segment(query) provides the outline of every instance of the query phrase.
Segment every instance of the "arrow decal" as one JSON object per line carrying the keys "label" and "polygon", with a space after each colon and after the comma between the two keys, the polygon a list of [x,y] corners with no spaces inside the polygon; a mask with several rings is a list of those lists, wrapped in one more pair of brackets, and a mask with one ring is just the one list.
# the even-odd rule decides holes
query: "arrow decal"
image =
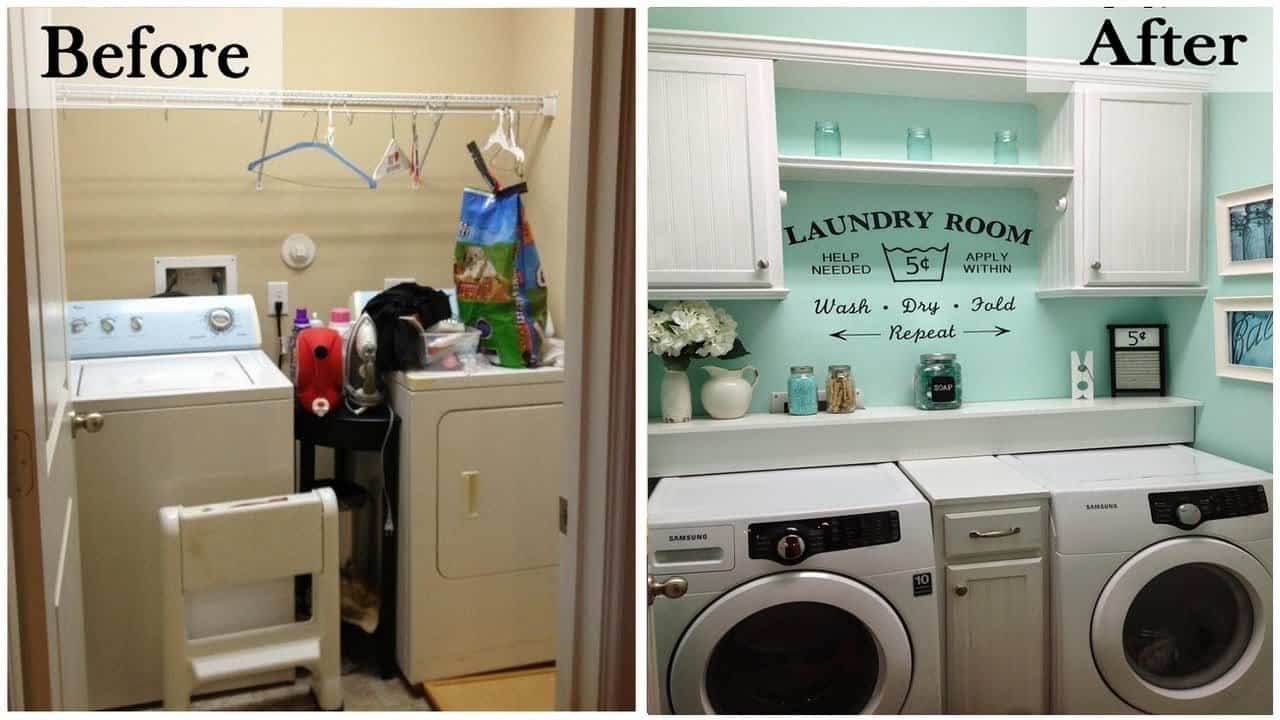
{"label": "arrow decal", "polygon": [[878,332],[850,333],[845,329],[840,330],[829,334],[829,335],[834,338],[846,341],[851,337],[878,337],[882,333]]}
{"label": "arrow decal", "polygon": [[979,330],[965,330],[964,333],[969,334],[994,333],[995,337],[998,337],[1004,334],[1011,332],[1010,330],[997,325],[993,329]]}

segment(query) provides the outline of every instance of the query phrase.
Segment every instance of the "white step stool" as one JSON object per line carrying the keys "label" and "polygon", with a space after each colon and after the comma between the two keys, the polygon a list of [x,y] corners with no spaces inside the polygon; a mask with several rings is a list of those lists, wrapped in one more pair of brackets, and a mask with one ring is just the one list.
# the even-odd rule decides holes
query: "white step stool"
{"label": "white step stool", "polygon": [[[338,520],[337,499],[329,487],[307,493],[189,507],[173,506],[160,509],[163,544],[164,707],[169,710],[188,709],[193,690],[228,679],[300,667],[310,670],[318,706],[330,711],[341,707]],[[307,574],[312,575],[312,617],[307,621],[195,639],[189,638],[184,595],[223,586],[252,583]]]}

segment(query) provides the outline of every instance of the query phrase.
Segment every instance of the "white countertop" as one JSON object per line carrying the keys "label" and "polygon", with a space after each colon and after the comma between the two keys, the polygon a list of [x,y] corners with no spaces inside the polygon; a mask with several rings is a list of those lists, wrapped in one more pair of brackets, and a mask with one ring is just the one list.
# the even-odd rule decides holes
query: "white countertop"
{"label": "white countertop", "polygon": [[935,506],[986,500],[1004,500],[1048,497],[1048,492],[1044,487],[1023,475],[1004,461],[991,456],[906,461],[900,462],[899,466],[913,481],[916,486]]}
{"label": "white countertop", "polygon": [[925,411],[906,406],[873,407],[848,414],[821,413],[811,416],[759,413],[732,420],[697,419],[684,423],[648,423],[648,477],[710,474],[882,462],[1194,442],[1197,401],[1173,397],[1108,397],[1091,400],[1043,399],[968,403],[956,410]]}
{"label": "white countertop", "polygon": [[400,371],[392,374],[392,381],[412,391],[475,388],[564,382],[564,369],[555,367],[521,368],[508,368],[492,365],[485,365],[470,373],[462,371],[422,370]]}

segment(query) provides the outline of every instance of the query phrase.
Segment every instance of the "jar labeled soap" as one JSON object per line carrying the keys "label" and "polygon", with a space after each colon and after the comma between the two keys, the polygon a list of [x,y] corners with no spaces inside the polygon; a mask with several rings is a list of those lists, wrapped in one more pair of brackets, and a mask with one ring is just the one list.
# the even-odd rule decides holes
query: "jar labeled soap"
{"label": "jar labeled soap", "polygon": [[953,353],[929,353],[920,355],[920,361],[915,373],[915,401],[918,408],[925,410],[955,409],[961,407],[962,389],[961,367]]}
{"label": "jar labeled soap", "polygon": [[802,416],[816,414],[818,409],[817,386],[811,366],[791,366],[787,388],[788,396],[788,414]]}

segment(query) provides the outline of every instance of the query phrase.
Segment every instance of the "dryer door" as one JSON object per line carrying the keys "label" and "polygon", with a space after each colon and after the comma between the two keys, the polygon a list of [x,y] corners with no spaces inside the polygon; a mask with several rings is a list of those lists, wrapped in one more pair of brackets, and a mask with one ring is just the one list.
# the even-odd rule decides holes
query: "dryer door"
{"label": "dryer door", "polygon": [[1254,556],[1230,543],[1206,537],[1183,537],[1158,543],[1137,553],[1122,565],[1103,588],[1094,611],[1091,632],[1093,654],[1101,676],[1121,699],[1147,713],[1179,713],[1270,712],[1271,631],[1270,574]]}
{"label": "dryer door", "polygon": [[707,607],[689,626],[674,651],[668,674],[672,708],[675,713],[766,714],[804,714],[897,713],[903,706],[912,678],[912,657],[909,636],[893,607],[872,589],[853,580],[826,572],[794,571],[763,577],[735,588]]}

